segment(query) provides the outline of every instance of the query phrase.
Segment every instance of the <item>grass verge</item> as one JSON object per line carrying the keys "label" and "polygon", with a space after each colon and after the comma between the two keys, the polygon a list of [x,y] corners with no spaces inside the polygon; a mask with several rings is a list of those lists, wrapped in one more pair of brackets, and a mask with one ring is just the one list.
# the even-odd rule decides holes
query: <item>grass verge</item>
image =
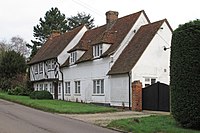
{"label": "grass verge", "polygon": [[133,118],[117,120],[112,121],[107,127],[112,128],[118,129],[129,132],[138,133],[175,133],[200,133],[200,131],[188,129],[184,129],[184,128],[178,126],[178,125],[172,117],[173,116],[168,115],[164,116],[162,115],[158,115],[156,116],[152,116],[140,118]]}
{"label": "grass verge", "polygon": [[5,93],[1,93],[0,91],[0,98],[6,100],[21,104],[27,106],[41,110],[48,112],[58,113],[75,114],[79,114],[96,113],[113,112],[117,111],[117,109],[109,107],[98,106],[93,104],[77,103],[73,102],[69,102],[58,100],[35,100],[31,99],[27,96],[21,96],[9,95]]}

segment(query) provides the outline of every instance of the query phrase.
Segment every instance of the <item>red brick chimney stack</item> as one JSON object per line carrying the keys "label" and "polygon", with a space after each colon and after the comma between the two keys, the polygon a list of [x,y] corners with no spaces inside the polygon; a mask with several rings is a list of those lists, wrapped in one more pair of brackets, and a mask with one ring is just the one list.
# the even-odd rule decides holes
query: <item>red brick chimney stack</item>
{"label": "red brick chimney stack", "polygon": [[116,11],[110,11],[106,12],[106,21],[107,25],[109,23],[111,23],[118,19],[118,14],[120,14]]}
{"label": "red brick chimney stack", "polygon": [[52,39],[57,36],[61,35],[60,31],[52,31],[51,35],[50,35],[49,39]]}

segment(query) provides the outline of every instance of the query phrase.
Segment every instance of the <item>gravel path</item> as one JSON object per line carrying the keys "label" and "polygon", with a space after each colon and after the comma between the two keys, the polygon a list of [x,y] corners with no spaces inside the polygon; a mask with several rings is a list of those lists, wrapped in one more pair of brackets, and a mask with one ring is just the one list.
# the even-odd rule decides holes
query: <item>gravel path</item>
{"label": "gravel path", "polygon": [[89,114],[59,114],[61,115],[69,118],[78,120],[98,125],[105,127],[106,126],[113,120],[128,118],[133,118],[146,117],[152,115],[160,114],[165,115],[169,115],[169,112],[160,112],[146,111],[140,112],[128,111],[124,111],[122,112],[106,113]]}

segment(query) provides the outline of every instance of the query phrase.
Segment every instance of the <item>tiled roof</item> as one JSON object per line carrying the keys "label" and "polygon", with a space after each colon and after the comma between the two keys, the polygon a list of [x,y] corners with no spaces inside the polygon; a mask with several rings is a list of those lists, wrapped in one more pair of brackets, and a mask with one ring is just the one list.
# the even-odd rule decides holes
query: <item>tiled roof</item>
{"label": "tiled roof", "polygon": [[156,22],[145,25],[141,27],[129,43],[125,49],[124,49],[119,57],[114,64],[111,69],[108,73],[108,75],[121,74],[127,73],[130,72],[141,56],[153,38],[161,26],[164,22],[167,22],[167,20],[162,20],[157,22]]}
{"label": "tiled roof", "polygon": [[[84,62],[86,61],[93,60],[93,57],[92,46],[101,43],[105,43],[112,44],[108,50],[101,56],[104,57],[114,52],[119,46],[137,20],[141,14],[143,12],[147,19],[149,21],[144,11],[142,9],[142,11],[119,18],[114,22],[111,24],[106,24],[100,27],[95,28],[91,30],[88,30],[77,45],[72,49],[68,52],[71,52],[77,50],[84,50],[86,51],[83,55],[76,63]],[[62,66],[66,66],[68,65],[64,65]],[[69,63],[64,63],[67,64]]]}
{"label": "tiled roof", "polygon": [[38,51],[36,54],[31,60],[28,64],[33,64],[50,59],[56,58],[65,48],[70,42],[78,33],[83,27],[84,26],[80,26],[80,27],[74,29],[74,30],[66,32],[67,33],[62,34],[51,39],[48,39]]}

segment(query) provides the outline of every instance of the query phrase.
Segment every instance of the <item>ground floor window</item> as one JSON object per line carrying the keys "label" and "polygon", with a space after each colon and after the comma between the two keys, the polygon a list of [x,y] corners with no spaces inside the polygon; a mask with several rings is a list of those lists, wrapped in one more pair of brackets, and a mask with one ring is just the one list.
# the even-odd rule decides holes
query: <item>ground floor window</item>
{"label": "ground floor window", "polygon": [[65,82],[65,92],[66,94],[70,94],[70,82]]}
{"label": "ground floor window", "polygon": [[40,91],[44,90],[43,89],[43,84],[40,84]]}
{"label": "ground floor window", "polygon": [[52,83],[49,84],[50,88],[49,86],[50,90],[50,93],[54,93],[54,89],[53,88]]}
{"label": "ground floor window", "polygon": [[58,85],[58,92],[60,95],[61,91],[61,87],[62,89],[61,82],[59,82]]}
{"label": "ground floor window", "polygon": [[80,94],[80,81],[75,81],[75,94]]}
{"label": "ground floor window", "polygon": [[48,91],[48,84],[44,84],[44,90],[47,91]]}
{"label": "ground floor window", "polygon": [[99,79],[97,80],[93,80],[93,94],[104,94],[104,80],[103,79]]}

